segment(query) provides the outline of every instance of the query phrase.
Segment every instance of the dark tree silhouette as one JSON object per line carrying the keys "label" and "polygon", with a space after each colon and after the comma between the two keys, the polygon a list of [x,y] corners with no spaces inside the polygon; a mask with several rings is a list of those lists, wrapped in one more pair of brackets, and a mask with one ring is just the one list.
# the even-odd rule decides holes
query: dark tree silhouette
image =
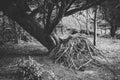
{"label": "dark tree silhouette", "polygon": [[113,38],[115,35],[115,33],[118,28],[120,24],[119,22],[120,20],[120,14],[119,16],[120,12],[120,0],[113,0],[115,1],[111,0],[107,0],[104,2],[105,3],[101,5],[103,12],[104,17],[106,21],[108,21],[111,27],[110,32],[110,34]]}
{"label": "dark tree silhouette", "polygon": [[54,46],[55,48],[56,43],[59,43],[59,39],[51,36],[52,31],[54,30],[56,26],[63,17],[71,15],[79,11],[84,10],[96,5],[100,4],[106,0],[0,0],[0,10],[4,12],[4,14],[8,16],[10,18],[15,21],[24,29],[40,42],[49,50],[51,50]]}

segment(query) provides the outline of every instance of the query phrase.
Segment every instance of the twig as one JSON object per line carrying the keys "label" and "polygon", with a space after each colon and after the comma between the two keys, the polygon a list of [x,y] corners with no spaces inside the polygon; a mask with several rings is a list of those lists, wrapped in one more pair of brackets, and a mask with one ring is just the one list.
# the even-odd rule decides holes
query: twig
{"label": "twig", "polygon": [[65,50],[64,51],[55,61],[55,63],[60,59],[69,48],[69,47]]}
{"label": "twig", "polygon": [[88,49],[90,56],[93,58],[90,48],[88,45],[87,41],[85,41],[86,43],[86,45]]}
{"label": "twig", "polygon": [[79,66],[78,70],[84,66],[90,63],[93,59],[91,59],[84,64],[80,66]]}

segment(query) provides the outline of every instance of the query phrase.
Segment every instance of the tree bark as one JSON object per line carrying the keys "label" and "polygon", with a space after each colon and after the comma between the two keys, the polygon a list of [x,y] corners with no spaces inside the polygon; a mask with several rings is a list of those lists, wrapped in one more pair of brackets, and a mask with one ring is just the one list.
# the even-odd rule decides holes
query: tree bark
{"label": "tree bark", "polygon": [[55,46],[54,42],[50,36],[50,34],[48,35],[45,31],[43,27],[41,26],[40,25],[37,21],[36,23],[36,20],[28,15],[28,14],[24,12],[19,10],[17,7],[12,6],[10,7],[9,8],[9,9],[4,11],[4,14],[8,16],[10,18],[15,21],[25,30],[29,33],[31,34],[29,35],[31,35],[44,45],[48,50],[50,50]]}
{"label": "tree bark", "polygon": [[87,35],[89,35],[89,31],[88,20],[88,10],[86,10],[86,31]]}
{"label": "tree bark", "polygon": [[110,33],[111,37],[114,37],[115,35],[115,33],[117,29],[117,25],[114,23],[116,23],[114,19],[115,19],[114,15],[110,21],[109,19],[110,27],[111,25]]}
{"label": "tree bark", "polygon": [[94,38],[93,43],[96,47],[97,35],[97,5],[95,8],[94,21]]}
{"label": "tree bark", "polygon": [[111,26],[110,33],[111,37],[114,37],[115,35],[115,31],[116,33],[117,27],[115,26]]}
{"label": "tree bark", "polygon": [[[38,22],[35,22],[37,21],[25,12],[28,11],[29,11],[29,6],[25,4],[27,2],[23,3],[23,0],[4,0],[6,1],[2,0],[2,1],[0,0],[0,10],[4,10],[2,11],[10,18],[15,21],[24,29],[34,37],[46,47],[47,47],[49,51],[50,50],[55,46],[55,42],[53,41],[59,41],[59,38],[58,40],[54,38],[53,40],[51,36],[50,36],[53,30],[62,18],[62,17],[71,15],[81,10],[84,10],[89,8],[93,6],[94,5],[96,5],[103,2],[105,0],[99,0],[93,1],[90,3],[86,3],[86,4],[81,6],[80,8],[76,8],[71,10],[71,8],[69,11],[69,7],[70,8],[72,4],[75,0],[71,0],[71,2],[70,3],[66,1],[62,0],[61,0],[61,4],[58,4],[59,7],[58,11],[59,11],[57,16],[56,14],[56,18],[51,21],[51,18],[50,17],[51,15],[52,14],[51,9],[53,12],[54,6],[56,5],[52,4],[54,3],[48,2],[50,6],[48,6],[48,3],[47,6],[48,7],[50,7],[46,9],[48,9],[48,14],[50,13],[51,13],[50,15],[49,14],[48,17],[48,21],[50,22],[45,21],[49,24],[46,26],[45,25],[43,29]],[[36,12],[35,13],[31,15],[33,16]],[[11,2],[8,2],[9,1]],[[7,4],[9,5],[6,5]]]}

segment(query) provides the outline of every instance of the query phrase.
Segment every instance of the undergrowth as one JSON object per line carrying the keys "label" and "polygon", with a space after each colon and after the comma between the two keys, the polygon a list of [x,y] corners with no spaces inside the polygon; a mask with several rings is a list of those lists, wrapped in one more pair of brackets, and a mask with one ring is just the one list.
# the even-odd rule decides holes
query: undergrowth
{"label": "undergrowth", "polygon": [[49,70],[45,69],[45,65],[43,64],[38,63],[37,61],[30,57],[28,58],[30,59],[24,59],[26,58],[21,59],[18,64],[18,69],[17,73],[20,75],[18,76],[23,78],[23,80],[56,80],[56,78],[54,72],[51,70]]}
{"label": "undergrowth", "polygon": [[[92,67],[89,65],[92,65],[94,69],[94,65],[95,66],[100,67],[105,69],[102,70],[110,71],[110,73],[111,73],[116,77],[117,77],[114,71],[109,68],[109,66],[104,65],[96,58],[100,58],[105,60],[109,63],[105,57],[104,58],[103,52],[99,50],[87,39],[79,35],[80,36],[72,36],[72,38],[70,38],[64,41],[60,44],[55,47],[50,53],[50,54],[49,58],[53,60],[54,62],[54,63],[58,64],[56,63],[62,64],[66,67],[70,68],[77,71],[84,71],[86,67]],[[24,58],[19,61],[18,66],[18,71],[17,71],[20,75],[20,77],[23,77],[23,80],[58,80],[57,77],[54,72],[50,69],[49,70],[44,67],[46,65],[38,63],[37,61],[30,57],[27,59]],[[113,80],[118,80],[117,78]]]}

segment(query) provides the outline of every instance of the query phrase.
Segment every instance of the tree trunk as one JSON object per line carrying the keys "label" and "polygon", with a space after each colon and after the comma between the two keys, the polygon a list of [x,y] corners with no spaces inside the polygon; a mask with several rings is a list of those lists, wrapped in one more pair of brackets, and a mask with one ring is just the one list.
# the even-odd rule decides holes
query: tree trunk
{"label": "tree trunk", "polygon": [[102,33],[102,28],[100,28],[101,30],[101,35]]}
{"label": "tree trunk", "polygon": [[115,35],[115,31],[116,33],[117,27],[115,26],[111,26],[110,33],[111,37],[114,37]]}
{"label": "tree trunk", "polygon": [[97,35],[97,5],[95,8],[94,21],[94,38],[93,42],[96,47]]}
{"label": "tree trunk", "polygon": [[106,32],[107,28],[105,25],[105,35],[107,34],[107,30]]}
{"label": "tree trunk", "polygon": [[88,10],[86,10],[86,34],[89,35],[89,31],[88,20]]}
{"label": "tree trunk", "polygon": [[31,34],[29,35],[31,35],[44,45],[48,50],[51,50],[55,45],[53,40],[50,35],[51,34],[48,35],[42,26],[39,26],[41,25],[37,22],[36,21],[35,19],[31,17],[26,13],[25,13],[22,11],[21,11],[15,7],[11,6],[13,7],[9,7],[9,9],[4,11],[4,14],[8,16],[10,18],[15,21],[25,30],[29,33]]}

